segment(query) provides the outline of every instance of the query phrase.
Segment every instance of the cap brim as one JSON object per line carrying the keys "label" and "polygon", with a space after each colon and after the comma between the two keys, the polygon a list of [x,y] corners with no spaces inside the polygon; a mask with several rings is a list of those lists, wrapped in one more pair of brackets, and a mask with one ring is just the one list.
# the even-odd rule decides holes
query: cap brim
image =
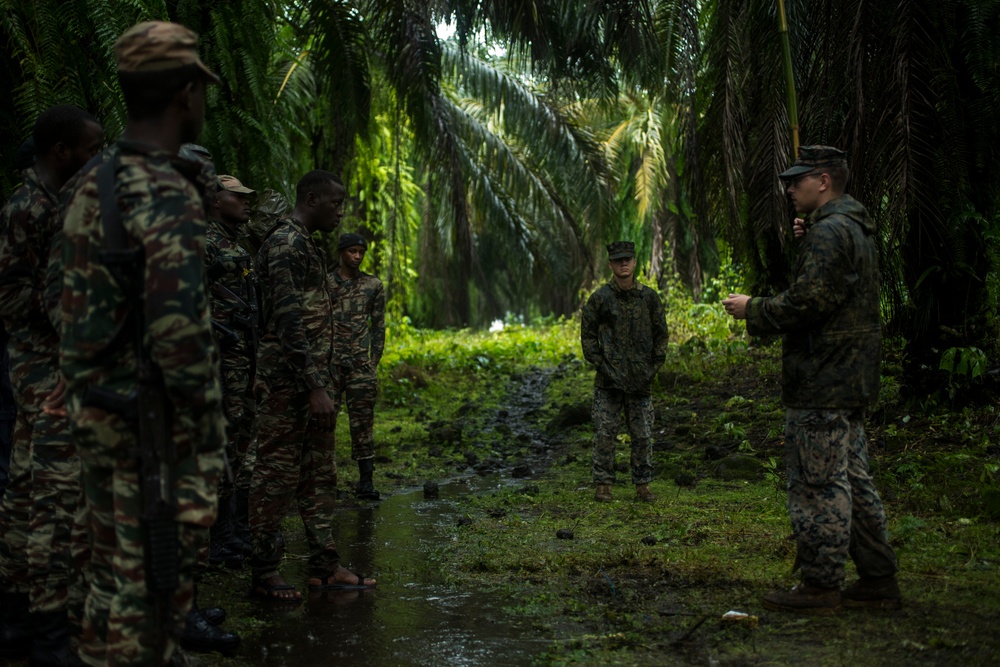
{"label": "cap brim", "polygon": [[789,180],[814,171],[815,167],[804,165],[794,165],[779,174],[779,178],[783,180]]}
{"label": "cap brim", "polygon": [[248,188],[244,186],[234,187],[227,187],[223,186],[226,191],[242,194],[254,194],[256,191]]}
{"label": "cap brim", "polygon": [[198,59],[196,63],[199,68],[205,76],[206,83],[211,84],[221,84],[221,78],[213,72],[199,59]]}
{"label": "cap brim", "polygon": [[632,253],[623,252],[614,253],[609,255],[609,260],[614,260],[624,258],[633,258],[635,255]]}

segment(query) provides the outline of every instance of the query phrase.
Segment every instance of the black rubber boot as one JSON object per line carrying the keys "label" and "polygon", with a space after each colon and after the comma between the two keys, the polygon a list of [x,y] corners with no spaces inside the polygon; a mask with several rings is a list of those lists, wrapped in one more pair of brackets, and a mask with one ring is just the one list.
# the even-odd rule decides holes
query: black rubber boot
{"label": "black rubber boot", "polygon": [[211,607],[199,610],[202,616],[211,624],[217,626],[224,622],[227,617],[227,614],[225,610],[219,607]]}
{"label": "black rubber boot", "polygon": [[231,498],[232,526],[234,537],[244,544],[243,553],[248,556],[252,554],[252,537],[249,525],[249,489],[237,489]]}
{"label": "black rubber boot", "polygon": [[188,651],[203,653],[217,652],[227,656],[235,655],[239,647],[240,639],[238,635],[224,631],[208,621],[200,611],[192,610],[186,617],[184,631],[180,641],[181,647]]}
{"label": "black rubber boot", "polygon": [[231,508],[229,500],[225,499],[219,503],[218,513],[215,524],[210,528],[210,547],[209,562],[213,565],[223,565],[227,567],[241,567],[244,561],[242,545],[233,535],[231,516]]}
{"label": "black rubber boot", "polygon": [[359,481],[356,495],[359,499],[374,500],[380,500],[380,493],[374,489],[373,482],[374,459],[363,459],[358,461],[359,471]]}
{"label": "black rubber boot", "polygon": [[64,667],[69,664],[70,650],[70,635],[68,618],[66,610],[53,612],[31,613],[30,618],[33,634],[33,641],[29,658],[29,666],[34,667]]}
{"label": "black rubber boot", "polygon": [[27,593],[4,593],[0,599],[0,605],[2,609],[0,617],[0,659],[12,661],[21,660],[29,655],[32,643],[32,635],[28,609],[29,601]]}

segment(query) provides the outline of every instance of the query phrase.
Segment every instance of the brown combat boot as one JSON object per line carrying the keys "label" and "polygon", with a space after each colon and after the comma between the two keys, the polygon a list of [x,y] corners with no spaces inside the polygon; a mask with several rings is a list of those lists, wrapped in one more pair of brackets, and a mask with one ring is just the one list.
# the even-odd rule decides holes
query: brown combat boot
{"label": "brown combat boot", "polygon": [[902,607],[902,598],[895,575],[884,577],[861,578],[850,585],[842,592],[842,604],[848,608],[863,608],[898,609]]}
{"label": "brown combat boot", "polygon": [[611,502],[613,499],[611,489],[611,485],[605,484],[598,484],[595,496],[595,500],[601,502]]}
{"label": "brown combat boot", "polygon": [[839,588],[824,588],[802,583],[788,591],[776,591],[766,594],[762,599],[764,607],[772,610],[814,615],[830,615],[835,613],[841,608],[841,596]]}
{"label": "brown combat boot", "polygon": [[656,497],[651,491],[648,484],[640,484],[636,486],[636,494],[638,499],[645,502],[651,503],[656,501]]}

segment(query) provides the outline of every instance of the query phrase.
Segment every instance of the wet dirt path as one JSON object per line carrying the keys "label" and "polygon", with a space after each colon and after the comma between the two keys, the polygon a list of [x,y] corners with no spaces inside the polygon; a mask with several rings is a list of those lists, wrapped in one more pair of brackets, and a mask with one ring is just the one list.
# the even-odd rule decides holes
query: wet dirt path
{"label": "wet dirt path", "polygon": [[[428,666],[448,665],[473,666],[529,665],[550,643],[502,609],[515,602],[484,591],[452,588],[433,555],[448,537],[448,532],[466,512],[466,498],[524,480],[512,478],[512,470],[524,465],[539,471],[548,456],[548,445],[527,419],[544,399],[548,376],[542,371],[527,373],[510,383],[508,406],[486,421],[483,431],[500,428],[512,446],[490,464],[500,472],[472,466],[455,478],[441,482],[439,499],[425,499],[421,488],[396,493],[379,502],[339,509],[335,518],[337,542],[345,564],[356,572],[378,578],[377,590],[308,594],[303,605],[287,608],[240,599],[230,613],[248,612],[265,627],[245,639],[236,659],[240,664],[303,667],[315,665]],[[287,533],[288,549],[282,575],[301,589],[306,579],[305,544],[299,523]],[[213,603],[211,591],[205,591],[203,603]]]}

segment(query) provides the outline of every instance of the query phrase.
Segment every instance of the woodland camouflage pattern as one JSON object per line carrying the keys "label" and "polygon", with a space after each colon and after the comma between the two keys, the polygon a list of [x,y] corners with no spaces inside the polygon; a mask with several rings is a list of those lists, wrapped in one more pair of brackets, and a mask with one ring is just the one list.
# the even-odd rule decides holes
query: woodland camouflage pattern
{"label": "woodland camouflage pattern", "polygon": [[652,378],[665,360],[668,338],[664,307],[655,291],[636,282],[631,289],[622,290],[613,279],[590,296],[582,312],[581,343],[585,359],[596,367],[595,386],[607,389],[617,389],[627,393],[649,395]]}
{"label": "woodland camouflage pattern", "polygon": [[273,383],[293,384],[303,391],[328,386],[330,382],[329,370],[333,359],[332,331],[334,326],[330,279],[327,272],[325,255],[300,222],[286,218],[264,242],[257,257],[258,283],[262,289],[262,324],[263,334],[258,352],[258,372]]}
{"label": "woodland camouflage pattern", "polygon": [[[241,245],[239,233],[222,221],[214,220],[208,224],[205,264],[209,280],[209,298],[213,321],[218,322],[237,335],[239,339],[236,343],[220,344],[221,361],[220,365],[225,414],[228,421],[228,456],[237,480],[244,479],[249,483],[249,477],[241,474],[251,439],[255,409],[253,403],[253,378],[256,361],[257,292],[253,261],[247,250]],[[232,492],[233,484],[224,479],[219,497],[228,497]]]}
{"label": "woodland camouflage pattern", "polygon": [[892,576],[896,571],[896,557],[886,538],[886,518],[882,504],[869,472],[863,410],[821,410],[787,409],[785,440],[789,513],[797,545],[797,557],[805,583],[826,588],[840,587],[845,578],[844,567],[849,554],[853,560],[862,578]]}
{"label": "woodland camouflage pattern", "polygon": [[[121,140],[109,150],[117,161],[116,188],[123,226],[132,241],[141,245],[145,254],[145,344],[160,373],[173,408],[172,435],[178,453],[173,472],[181,561],[181,581],[173,597],[170,617],[156,622],[154,601],[145,587],[143,534],[136,462],[130,452],[136,445],[133,427],[117,415],[83,405],[83,395],[90,384],[125,395],[136,386],[136,357],[131,335],[111,345],[115,331],[126,324],[131,304],[100,257],[102,235],[95,168],[82,176],[65,210],[62,262],[65,268],[61,306],[61,361],[67,384],[67,410],[83,463],[83,482],[93,546],[90,574],[93,578],[86,605],[80,655],[86,663],[158,664],[166,657],[155,653],[164,630],[179,632],[193,596],[192,569],[196,552],[214,519],[225,438],[217,352],[211,330],[203,264],[206,225],[201,194],[195,184],[200,167],[147,147]],[[167,657],[174,649],[172,637],[165,647]]]}
{"label": "woodland camouflage pattern", "polygon": [[[69,535],[78,500],[80,463],[64,417],[43,413],[42,403],[58,382],[58,335],[44,309],[45,282],[50,240],[59,228],[56,193],[50,192],[32,168],[24,171],[24,182],[0,215],[0,312],[9,335],[10,377],[17,406],[14,447],[28,451],[30,474],[18,476],[8,493],[0,526],[7,547],[3,550],[2,566],[5,579],[19,580],[21,567],[27,565],[32,612],[52,612],[65,608],[70,570]],[[30,520],[25,524],[25,499],[30,501]],[[25,552],[18,553],[9,546],[25,544]],[[23,466],[26,452],[18,451],[16,459]]]}
{"label": "woodland camouflage pattern", "polygon": [[[652,415],[650,384],[656,372],[665,360],[668,336],[664,307],[655,291],[638,283],[625,291],[613,280],[600,288],[588,299],[582,314],[581,341],[584,357],[597,368],[592,413],[594,428],[594,446],[592,456],[593,481],[598,484],[612,484],[615,479],[615,448],[623,411],[631,441],[631,473],[634,484],[648,484],[652,477]],[[628,248],[615,248],[614,252],[625,252]]]}
{"label": "woodland camouflage pattern", "polygon": [[323,251],[298,220],[286,219],[265,240],[256,259],[263,299],[264,333],[259,351],[255,393],[257,400],[257,453],[251,485],[250,519],[254,550],[252,564],[256,581],[277,574],[281,556],[280,522],[295,501],[306,529],[311,573],[322,577],[336,570],[339,559],[332,533],[332,516],[336,494],[337,472],[333,433],[312,429],[309,390],[331,386],[333,312],[332,289]]}
{"label": "woodland camouflage pattern", "polygon": [[373,438],[374,410],[378,387],[376,369],[384,350],[385,338],[385,297],[382,282],[370,274],[360,272],[356,278],[346,279],[334,270],[333,275],[334,328],[333,332],[334,352],[333,384],[331,388],[338,413],[342,398],[346,401],[350,424],[353,460],[371,458],[375,455]]}
{"label": "woodland camouflage pattern", "polygon": [[814,211],[807,221],[808,231],[803,240],[794,274],[796,278],[788,290],[774,297],[755,297],[748,302],[746,312],[747,330],[751,335],[783,334],[782,400],[790,408],[855,408],[870,405],[877,398],[880,386],[881,330],[879,306],[880,277],[876,250],[872,239],[874,224],[864,207],[849,195],[842,195]]}

